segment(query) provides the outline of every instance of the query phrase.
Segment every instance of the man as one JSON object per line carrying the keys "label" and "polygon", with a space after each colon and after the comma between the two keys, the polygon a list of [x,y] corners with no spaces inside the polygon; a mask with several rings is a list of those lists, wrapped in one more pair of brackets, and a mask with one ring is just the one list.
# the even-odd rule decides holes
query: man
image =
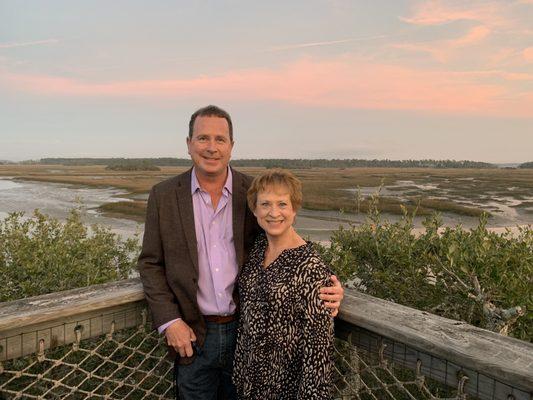
{"label": "man", "polygon": [[[143,246],[138,265],[146,297],[151,310],[154,324],[166,337],[171,357],[176,359],[175,368],[178,391],[181,399],[200,399],[235,398],[235,390],[231,382],[237,323],[236,313],[238,302],[235,283],[238,273],[259,230],[256,220],[246,205],[246,193],[252,178],[228,167],[234,142],[232,122],[228,113],[215,106],[208,106],[198,110],[191,116],[187,141],[188,151],[193,163],[193,169],[156,185],[151,190],[148,202]],[[321,289],[321,297],[336,316],[344,291],[336,278],[332,276],[335,286]]]}

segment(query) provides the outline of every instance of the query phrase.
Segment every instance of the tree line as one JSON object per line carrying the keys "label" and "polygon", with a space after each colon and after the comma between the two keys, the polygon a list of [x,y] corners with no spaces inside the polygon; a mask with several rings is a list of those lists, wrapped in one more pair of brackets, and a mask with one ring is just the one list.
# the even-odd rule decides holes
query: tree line
{"label": "tree line", "polygon": [[[273,168],[275,167],[297,169],[318,168],[343,168],[366,167],[411,168],[497,168],[497,166],[491,163],[463,160],[436,160],[432,159],[416,160],[406,160],[374,159],[370,160],[364,159],[238,159],[231,162],[234,167],[258,167]],[[146,163],[161,166],[192,166],[190,159],[165,157],[163,158],[43,158],[38,162],[42,164],[60,164],[70,166],[97,165],[138,164]]]}

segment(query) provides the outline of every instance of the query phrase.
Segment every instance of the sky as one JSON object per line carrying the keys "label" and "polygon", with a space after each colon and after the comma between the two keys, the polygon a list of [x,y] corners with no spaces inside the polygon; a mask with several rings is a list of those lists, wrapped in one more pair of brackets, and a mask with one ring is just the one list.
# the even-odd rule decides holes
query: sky
{"label": "sky", "polygon": [[453,159],[506,163],[533,161],[533,0],[471,1],[440,0],[298,1],[144,1],[0,0],[0,159],[15,161],[48,157],[188,157],[185,142],[189,117],[197,108],[214,103],[232,114],[235,139],[233,158],[284,158]]}

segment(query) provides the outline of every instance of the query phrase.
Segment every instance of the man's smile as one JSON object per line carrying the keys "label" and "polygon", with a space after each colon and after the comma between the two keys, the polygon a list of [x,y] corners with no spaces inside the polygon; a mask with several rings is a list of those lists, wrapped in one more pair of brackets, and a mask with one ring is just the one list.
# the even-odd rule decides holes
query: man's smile
{"label": "man's smile", "polygon": [[211,157],[203,156],[204,159],[210,161],[219,161],[220,159],[221,158],[215,157]]}

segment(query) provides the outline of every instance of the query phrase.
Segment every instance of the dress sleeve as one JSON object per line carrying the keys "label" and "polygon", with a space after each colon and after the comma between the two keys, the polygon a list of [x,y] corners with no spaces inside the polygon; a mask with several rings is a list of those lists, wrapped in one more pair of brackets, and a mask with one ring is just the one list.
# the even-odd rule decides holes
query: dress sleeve
{"label": "dress sleeve", "polygon": [[330,273],[328,268],[319,257],[313,256],[306,260],[301,271],[303,275],[301,292],[302,296],[301,306],[303,326],[303,370],[297,398],[301,400],[308,399],[331,399],[331,393],[333,342],[333,319],[329,311],[318,296],[321,287],[330,285]]}

